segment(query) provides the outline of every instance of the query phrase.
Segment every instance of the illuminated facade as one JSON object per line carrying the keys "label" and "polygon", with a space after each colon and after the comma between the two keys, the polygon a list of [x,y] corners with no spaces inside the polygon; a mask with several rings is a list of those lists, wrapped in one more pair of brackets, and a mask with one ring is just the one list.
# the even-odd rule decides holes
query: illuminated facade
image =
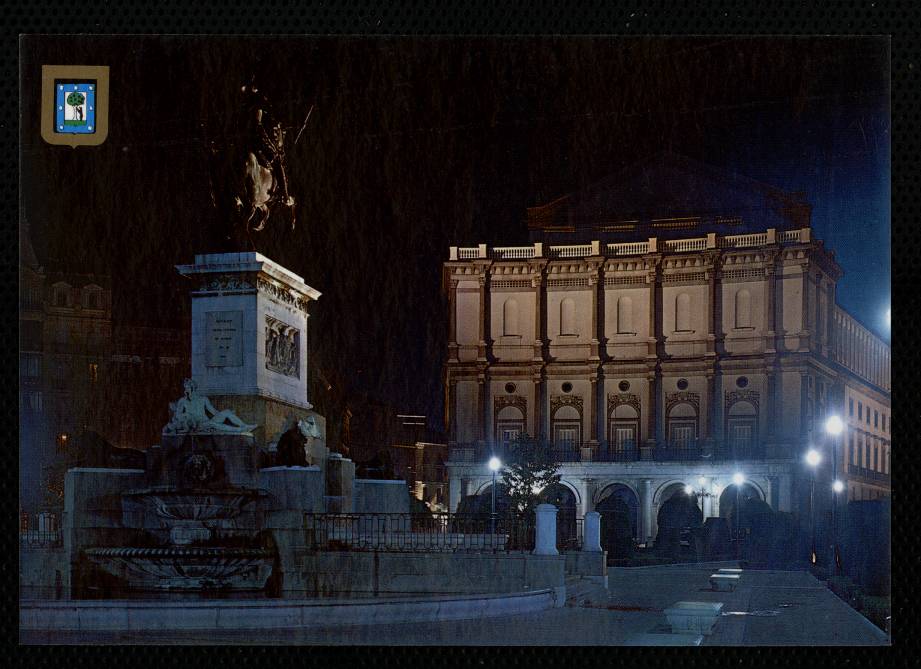
{"label": "illuminated facade", "polygon": [[[699,491],[704,517],[726,514],[734,473],[744,473],[746,494],[758,496],[777,510],[797,513],[808,509],[812,471],[802,458],[811,447],[824,454],[816,473],[819,492],[836,477],[847,485],[839,501],[889,495],[890,416],[889,347],[836,304],[834,288],[843,271],[809,226],[809,207],[800,198],[682,161],[669,160],[629,181],[608,182],[529,212],[532,245],[519,247],[452,247],[443,271],[450,312],[445,407],[449,432],[449,500],[454,511],[464,496],[486,492],[492,477],[485,464],[493,453],[500,455],[521,432],[550,440],[561,463],[562,482],[579,516],[619,498],[632,510],[636,538],[641,542],[655,536],[657,511],[671,495],[690,486]],[[657,183],[668,183],[668,197],[629,206],[629,197]],[[838,413],[848,426],[835,448],[824,430],[825,417]],[[608,206],[624,208],[630,216],[613,216]]]}

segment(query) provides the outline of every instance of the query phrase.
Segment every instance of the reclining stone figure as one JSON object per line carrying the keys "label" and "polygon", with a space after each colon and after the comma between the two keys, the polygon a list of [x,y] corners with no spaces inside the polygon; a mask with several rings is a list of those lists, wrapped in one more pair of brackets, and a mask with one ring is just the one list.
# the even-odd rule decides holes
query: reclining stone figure
{"label": "reclining stone figure", "polygon": [[207,397],[197,393],[197,383],[191,379],[184,379],[184,395],[178,401],[170,403],[171,419],[162,432],[166,434],[193,433],[209,432],[233,434],[249,433],[258,426],[245,423],[229,409],[223,411],[216,409]]}

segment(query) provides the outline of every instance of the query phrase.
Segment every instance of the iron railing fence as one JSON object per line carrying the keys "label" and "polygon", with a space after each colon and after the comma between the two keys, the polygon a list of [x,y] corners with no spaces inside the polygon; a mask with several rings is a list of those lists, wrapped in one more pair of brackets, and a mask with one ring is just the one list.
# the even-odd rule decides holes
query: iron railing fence
{"label": "iron railing fence", "polygon": [[[420,514],[354,513],[305,513],[304,518],[305,542],[309,550],[318,551],[445,552],[530,552],[535,548],[536,523],[534,518],[522,518],[507,514],[460,514],[442,513]],[[581,549],[583,519],[564,509],[557,515],[557,548],[561,551]]]}

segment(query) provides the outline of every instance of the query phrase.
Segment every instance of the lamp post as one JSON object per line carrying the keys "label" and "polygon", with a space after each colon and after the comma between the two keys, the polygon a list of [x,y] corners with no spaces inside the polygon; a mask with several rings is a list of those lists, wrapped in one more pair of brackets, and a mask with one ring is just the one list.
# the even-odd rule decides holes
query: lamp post
{"label": "lamp post", "polygon": [[838,495],[844,488],[843,484],[837,477],[838,473],[837,466],[838,436],[843,432],[844,426],[843,422],[840,417],[836,415],[832,415],[826,421],[825,426],[825,430],[832,440],[831,446],[832,458],[832,474],[833,482],[832,487],[833,491],[832,502],[832,524],[833,556],[835,564],[835,572],[838,576],[841,571],[839,550],[837,540],[837,505]]}
{"label": "lamp post", "polygon": [[492,472],[491,501],[491,533],[495,535],[496,515],[496,481],[497,471],[501,468],[502,464],[498,457],[492,456],[487,465]]}
{"label": "lamp post", "polygon": [[742,538],[741,517],[741,488],[745,481],[745,475],[740,472],[736,472],[733,476],[733,483],[736,489],[736,526],[736,547],[737,559],[741,560],[741,542]]}
{"label": "lamp post", "polygon": [[814,449],[810,449],[806,455],[806,461],[812,468],[812,474],[810,492],[811,539],[811,553],[810,560],[813,565],[817,563],[816,544],[815,498],[815,487],[817,467],[822,458],[819,452]]}

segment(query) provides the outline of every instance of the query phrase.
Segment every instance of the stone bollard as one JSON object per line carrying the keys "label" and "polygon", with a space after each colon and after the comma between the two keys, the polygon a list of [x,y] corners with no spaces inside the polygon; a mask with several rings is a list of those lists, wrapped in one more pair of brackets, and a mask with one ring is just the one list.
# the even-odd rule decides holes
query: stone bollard
{"label": "stone bollard", "polygon": [[601,552],[602,548],[600,544],[600,513],[592,511],[585,514],[584,519],[582,552]]}
{"label": "stone bollard", "polygon": [[558,555],[556,544],[556,524],[557,508],[551,504],[540,504],[535,508],[536,522],[536,527],[535,548],[532,554],[539,555]]}

